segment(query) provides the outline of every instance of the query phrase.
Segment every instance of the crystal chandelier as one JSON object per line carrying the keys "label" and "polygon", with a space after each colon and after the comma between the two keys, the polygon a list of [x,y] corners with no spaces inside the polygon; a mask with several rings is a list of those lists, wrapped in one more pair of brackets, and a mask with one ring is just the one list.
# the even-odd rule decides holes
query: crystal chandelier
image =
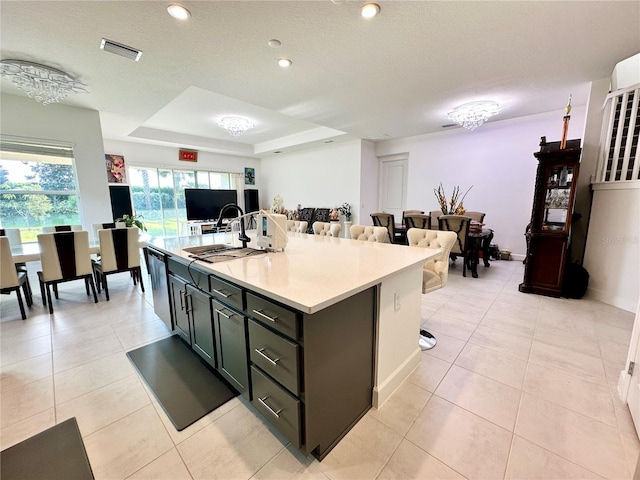
{"label": "crystal chandelier", "polygon": [[48,66],[21,60],[2,60],[0,63],[0,74],[4,77],[8,78],[18,88],[26,92],[28,96],[45,105],[55,102],[59,102],[65,99],[69,94],[82,92],[87,93],[85,85],[63,71]]}
{"label": "crystal chandelier", "polygon": [[244,134],[247,130],[254,127],[254,123],[246,118],[238,117],[224,117],[218,122],[218,126],[224,129],[231,135],[237,138]]}
{"label": "crystal chandelier", "polygon": [[496,102],[490,101],[475,101],[457,107],[452,111],[447,114],[448,117],[465,128],[472,130],[480,126],[490,117],[500,112],[500,107]]}

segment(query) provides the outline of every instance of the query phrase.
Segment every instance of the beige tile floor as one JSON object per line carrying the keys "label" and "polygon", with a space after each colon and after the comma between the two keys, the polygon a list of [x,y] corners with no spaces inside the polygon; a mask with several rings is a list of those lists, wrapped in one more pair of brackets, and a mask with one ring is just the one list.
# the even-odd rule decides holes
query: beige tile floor
{"label": "beige tile floor", "polygon": [[110,277],[111,302],[90,303],[78,282],[63,285],[52,317],[44,310],[38,291],[27,321],[20,320],[15,295],[1,297],[0,447],[5,448],[70,417],[77,417],[96,479],[438,479],[461,478],[477,479],[528,478],[563,479],[592,478],[629,479],[633,474],[640,447],[628,410],[615,393],[618,373],[624,366],[634,315],[587,298],[579,300],[557,299],[519,293],[516,288],[524,275],[521,262],[495,261],[489,269],[480,267],[480,278],[461,277],[461,267],[452,268],[447,288],[422,296],[422,324],[439,339],[436,348],[422,353],[422,363],[379,410],[372,409],[322,462],[303,456],[261,418],[250,405],[236,398],[183,431],[177,432],[125,356],[126,351],[169,335],[153,312],[151,295],[132,288],[127,274]]}

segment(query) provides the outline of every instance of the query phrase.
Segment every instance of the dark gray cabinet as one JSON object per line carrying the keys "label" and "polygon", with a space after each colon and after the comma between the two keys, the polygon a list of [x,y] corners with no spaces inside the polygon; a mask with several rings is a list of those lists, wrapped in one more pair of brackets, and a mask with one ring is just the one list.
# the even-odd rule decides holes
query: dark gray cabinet
{"label": "dark gray cabinet", "polygon": [[322,459],[362,416],[371,408],[373,383],[376,289],[372,287],[313,314],[303,313],[252,292],[246,292],[250,357],[251,363],[252,403],[257,410],[286,436],[292,444],[304,452]]}
{"label": "dark gray cabinet", "polygon": [[217,300],[212,300],[212,312],[215,331],[217,363],[218,372],[235,388],[247,398],[250,398],[249,379],[247,355],[246,326],[246,316],[230,308]]}
{"label": "dark gray cabinet", "polygon": [[191,319],[191,329],[192,347],[207,363],[216,369],[216,357],[214,343],[214,334],[213,321],[211,309],[211,298],[207,293],[203,292],[188,283],[186,286],[186,296],[187,310]]}
{"label": "dark gray cabinet", "polygon": [[170,300],[176,332],[236,389],[249,399],[254,407],[301,451],[322,459],[371,407],[373,394],[375,325],[378,293],[374,286],[312,314],[304,313],[249,289],[241,287],[175,257],[169,256],[167,263]]}
{"label": "dark gray cabinet", "polygon": [[192,344],[191,335],[191,331],[186,298],[186,282],[182,279],[172,274],[169,274],[168,279],[171,304],[171,309],[173,313],[174,324],[175,330],[182,338],[186,342],[190,345]]}

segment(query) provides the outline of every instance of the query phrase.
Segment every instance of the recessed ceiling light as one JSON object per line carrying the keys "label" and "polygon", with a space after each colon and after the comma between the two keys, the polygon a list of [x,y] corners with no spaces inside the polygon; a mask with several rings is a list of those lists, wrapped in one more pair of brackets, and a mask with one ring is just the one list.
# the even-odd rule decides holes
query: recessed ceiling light
{"label": "recessed ceiling light", "polygon": [[168,13],[173,17],[179,20],[183,21],[188,20],[191,16],[190,11],[181,5],[177,4],[172,4],[167,7]]}
{"label": "recessed ceiling light", "polygon": [[284,68],[289,67],[292,63],[292,61],[290,59],[286,58],[279,58],[277,61],[277,62],[279,66]]}
{"label": "recessed ceiling light", "polygon": [[361,6],[361,16],[365,18],[372,18],[376,16],[380,11],[381,9],[379,5],[375,3],[368,3]]}
{"label": "recessed ceiling light", "polygon": [[272,48],[277,48],[281,46],[281,42],[277,39],[272,39],[268,41],[268,46]]}

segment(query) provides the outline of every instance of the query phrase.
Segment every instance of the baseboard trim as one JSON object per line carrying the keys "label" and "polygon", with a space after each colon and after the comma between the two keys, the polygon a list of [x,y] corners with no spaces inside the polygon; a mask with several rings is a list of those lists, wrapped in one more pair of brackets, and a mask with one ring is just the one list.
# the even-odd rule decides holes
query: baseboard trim
{"label": "baseboard trim", "polygon": [[378,408],[384,404],[384,403],[409,376],[421,362],[421,351],[418,345],[419,336],[416,333],[416,348],[413,352],[384,382],[373,389],[372,405],[374,408]]}

